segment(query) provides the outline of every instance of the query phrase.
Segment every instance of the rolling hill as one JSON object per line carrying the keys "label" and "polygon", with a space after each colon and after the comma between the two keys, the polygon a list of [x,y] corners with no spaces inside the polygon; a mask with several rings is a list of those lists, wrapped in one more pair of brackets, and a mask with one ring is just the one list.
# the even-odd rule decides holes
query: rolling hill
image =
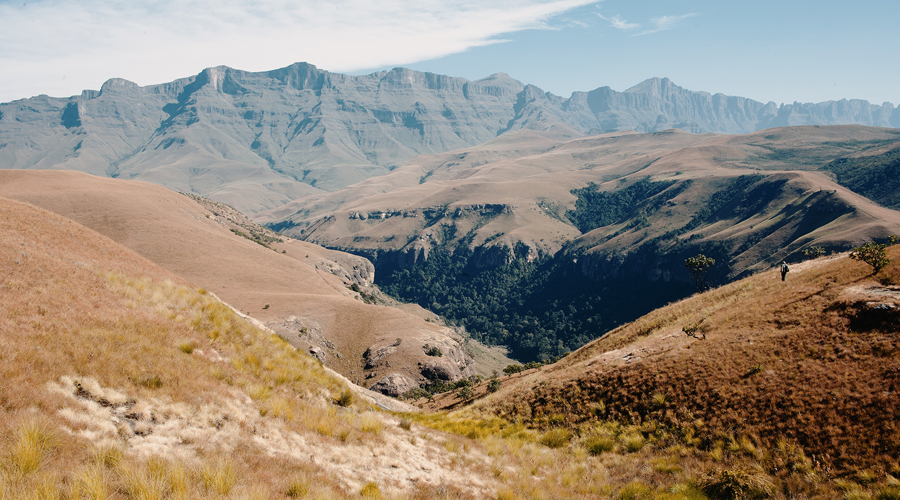
{"label": "rolling hill", "polygon": [[[270,242],[268,247],[244,237],[252,230],[229,221],[240,220],[226,213],[230,208],[211,203],[203,205],[191,198],[148,183],[103,178],[72,171],[24,171],[0,170],[0,196],[31,203],[73,220],[111,238],[180,277],[206,289],[249,316],[269,326],[298,348],[315,350],[322,361],[360,385],[371,386],[384,380],[382,391],[398,393],[428,381],[427,374],[453,380],[475,373],[475,365],[458,334],[434,322],[432,316],[414,307],[390,307],[370,303],[372,265],[361,258],[290,239]],[[445,355],[438,359],[425,355],[425,344],[440,348]]]}
{"label": "rolling hill", "polygon": [[[475,338],[510,346],[517,360],[547,359],[575,349],[619,325],[690,293],[694,287],[683,260],[701,253],[717,260],[709,278],[717,285],[767,269],[783,260],[800,261],[804,250],[816,246],[828,251],[843,251],[871,239],[883,239],[900,232],[900,212],[880,205],[834,181],[828,170],[832,165],[863,165],[895,156],[900,135],[891,129],[850,126],[770,129],[738,136],[688,134],[677,130],[648,134],[618,133],[564,140],[551,132],[516,131],[474,148],[418,158],[384,176],[372,178],[333,193],[312,196],[257,215],[256,219],[295,237],[367,257],[375,266],[376,283],[389,293],[440,313],[468,329]],[[867,179],[865,167],[855,167],[855,179]],[[891,184],[887,181],[873,184],[877,189]]]}

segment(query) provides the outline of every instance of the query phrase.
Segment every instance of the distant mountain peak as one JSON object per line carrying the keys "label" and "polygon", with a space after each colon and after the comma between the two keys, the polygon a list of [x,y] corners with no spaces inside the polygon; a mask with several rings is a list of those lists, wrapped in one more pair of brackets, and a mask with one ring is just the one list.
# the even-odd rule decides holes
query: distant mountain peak
{"label": "distant mountain peak", "polygon": [[690,91],[661,76],[648,79],[622,92],[603,87],[562,98],[500,72],[475,81],[400,67],[364,75],[333,73],[306,62],[297,62],[285,67],[263,72],[249,72],[225,66],[209,67],[194,75],[163,84],[142,87],[122,78],[109,79],[100,89],[62,100],[45,96],[0,105],[0,168],[66,168],[102,175],[149,180],[177,190],[210,196],[249,212],[263,210],[312,193],[337,190],[402,165],[419,154],[432,154],[476,146],[503,134],[523,130],[566,130],[567,135],[620,131],[657,132],[677,128],[693,133],[748,133],[765,128],[794,125],[853,124],[900,128],[900,112],[891,105],[879,106],[858,100],[776,106],[741,97]]}
{"label": "distant mountain peak", "polygon": [[106,92],[113,92],[117,90],[124,89],[141,88],[138,84],[128,80],[120,78],[112,78],[104,82],[100,90],[101,93]]}

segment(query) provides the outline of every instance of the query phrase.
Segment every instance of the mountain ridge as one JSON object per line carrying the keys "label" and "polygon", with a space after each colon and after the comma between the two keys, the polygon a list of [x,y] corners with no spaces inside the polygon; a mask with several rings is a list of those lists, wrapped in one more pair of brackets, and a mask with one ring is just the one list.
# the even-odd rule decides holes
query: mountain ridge
{"label": "mountain ridge", "polygon": [[606,86],[563,98],[499,72],[477,81],[400,68],[357,76],[329,72],[307,63],[296,63],[281,69],[253,73],[222,66],[207,68],[196,75],[146,87],[117,77],[107,80],[99,90],[88,90],[68,98],[36,97],[0,104],[0,168],[74,169],[98,175],[154,182],[174,190],[202,195],[254,214],[314,194],[328,192],[389,172],[420,154],[434,154],[476,146],[506,133],[522,130],[544,131],[553,128],[574,137],[612,131],[656,132],[677,127],[692,133],[745,133],[781,125],[857,124],[900,128],[900,112],[891,104],[875,105],[857,99],[776,106],[736,96],[689,91],[664,78],[651,78],[619,93]]}

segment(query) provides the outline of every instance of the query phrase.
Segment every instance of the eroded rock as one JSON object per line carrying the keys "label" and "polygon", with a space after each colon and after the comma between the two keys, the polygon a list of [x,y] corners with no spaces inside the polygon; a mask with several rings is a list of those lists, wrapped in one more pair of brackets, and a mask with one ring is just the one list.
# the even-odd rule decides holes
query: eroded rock
{"label": "eroded rock", "polygon": [[392,373],[382,378],[370,387],[370,390],[396,397],[418,387],[418,384],[409,377],[400,373]]}

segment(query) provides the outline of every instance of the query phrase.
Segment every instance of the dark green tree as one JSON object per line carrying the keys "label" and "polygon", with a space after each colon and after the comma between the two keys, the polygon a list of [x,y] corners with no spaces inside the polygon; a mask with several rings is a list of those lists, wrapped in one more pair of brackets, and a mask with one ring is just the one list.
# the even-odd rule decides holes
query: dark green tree
{"label": "dark green tree", "polygon": [[808,259],[814,259],[825,255],[825,249],[820,246],[812,246],[805,249],[801,252],[804,257]]}
{"label": "dark green tree", "polygon": [[685,265],[688,269],[697,289],[700,293],[708,289],[708,285],[706,281],[706,276],[710,268],[715,264],[715,260],[702,254],[699,254],[695,256],[685,259]]}
{"label": "dark green tree", "polygon": [[890,263],[890,259],[887,258],[886,252],[886,248],[894,244],[898,241],[896,236],[891,236],[889,244],[879,244],[874,242],[870,242],[855,248],[851,251],[849,256],[851,259],[863,262],[873,267],[873,275],[876,274]]}

